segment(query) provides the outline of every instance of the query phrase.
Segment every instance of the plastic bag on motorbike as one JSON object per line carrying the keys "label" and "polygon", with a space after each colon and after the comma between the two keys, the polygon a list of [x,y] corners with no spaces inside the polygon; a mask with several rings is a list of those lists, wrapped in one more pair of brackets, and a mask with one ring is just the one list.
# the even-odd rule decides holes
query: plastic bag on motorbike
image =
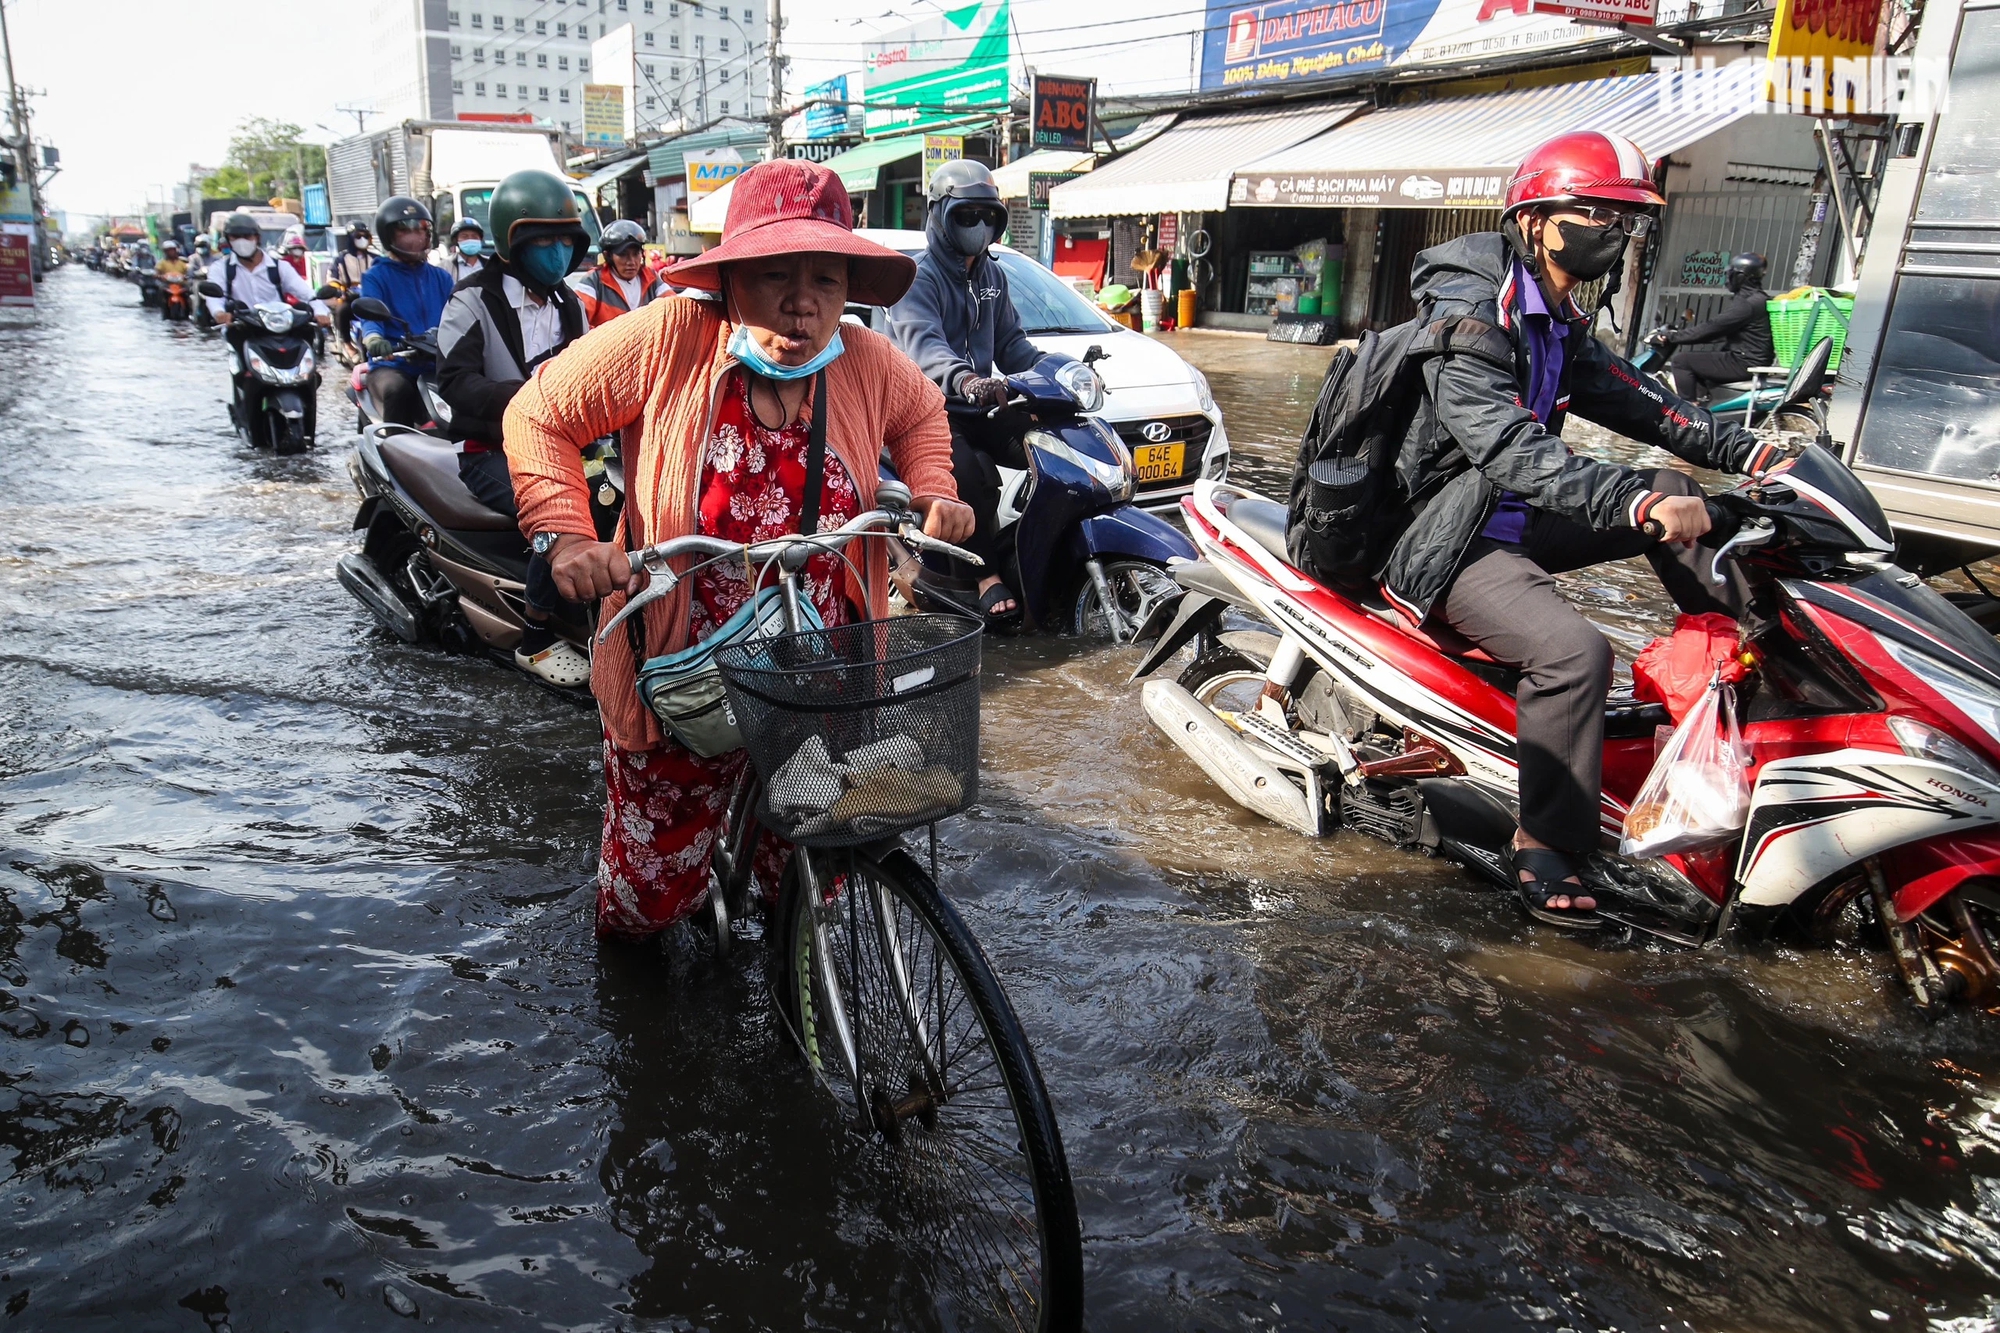
{"label": "plastic bag on motorbike", "polygon": [[1693,708],[1702,700],[1718,670],[1723,683],[1733,683],[1744,678],[1748,671],[1738,659],[1740,631],[1734,618],[1718,613],[1682,614],[1677,617],[1671,637],[1655,639],[1632,663],[1635,698],[1664,704],[1676,724],[1683,722]]}
{"label": "plastic bag on motorbike", "polygon": [[1626,857],[1648,859],[1734,838],[1746,824],[1752,797],[1744,748],[1735,713],[1734,692],[1717,671],[1656,759],[1624,821],[1620,852]]}

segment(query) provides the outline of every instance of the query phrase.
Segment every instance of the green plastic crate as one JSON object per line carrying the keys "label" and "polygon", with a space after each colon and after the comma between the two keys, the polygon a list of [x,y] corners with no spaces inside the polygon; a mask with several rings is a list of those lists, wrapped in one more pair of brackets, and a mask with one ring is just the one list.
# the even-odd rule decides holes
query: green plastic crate
{"label": "green plastic crate", "polygon": [[1777,364],[1795,369],[1803,351],[1810,349],[1822,337],[1832,337],[1832,349],[1829,372],[1838,370],[1854,302],[1852,297],[1834,296],[1820,289],[1814,295],[1792,299],[1772,299],[1767,304]]}

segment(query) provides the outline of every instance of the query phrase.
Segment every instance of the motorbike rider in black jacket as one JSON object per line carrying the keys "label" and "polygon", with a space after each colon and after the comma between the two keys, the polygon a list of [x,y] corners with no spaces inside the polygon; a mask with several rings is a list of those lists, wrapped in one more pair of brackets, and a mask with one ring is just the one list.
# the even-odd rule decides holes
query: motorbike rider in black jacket
{"label": "motorbike rider in black jacket", "polygon": [[[439,328],[438,392],[450,409],[449,436],[462,443],[458,474],[469,490],[485,505],[506,514],[516,514],[514,490],[502,445],[502,422],[511,399],[537,367],[587,332],[581,302],[563,279],[588,253],[589,241],[570,187],[552,173],[530,169],[511,174],[494,190],[489,212],[494,258],[461,281],[452,293]],[[539,540],[528,562],[524,595],[527,623],[515,664],[553,684],[578,688],[589,680],[589,658],[555,634],[546,621],[562,604],[549,570],[548,552]]]}
{"label": "motorbike rider in black jacket", "polygon": [[[1656,330],[1647,340],[1658,346],[1677,349],[1667,364],[1678,395],[1691,401],[1703,401],[1715,385],[1748,380],[1751,367],[1771,365],[1775,354],[1763,282],[1767,262],[1762,255],[1746,252],[1732,257],[1725,278],[1730,297],[1708,321],[1688,328]],[[1717,347],[1699,345],[1719,343]]]}
{"label": "motorbike rider in black jacket", "polygon": [[[1623,137],[1589,130],[1557,136],[1530,154],[1508,186],[1501,232],[1468,235],[1419,254],[1412,279],[1420,320],[1454,325],[1447,349],[1422,365],[1423,399],[1401,444],[1397,466],[1415,515],[1389,554],[1382,591],[1406,616],[1446,643],[1468,643],[1522,672],[1516,695],[1520,814],[1511,867],[1526,909],[1542,920],[1574,929],[1599,925],[1594,899],[1581,893],[1574,862],[1599,846],[1602,745],[1613,654],[1603,636],[1559,594],[1551,574],[1644,554],[1683,611],[1736,611],[1730,588],[1710,595],[1708,553],[1690,544],[1710,527],[1699,487],[1681,471],[1629,467],[1570,452],[1560,436],[1567,412],[1705,467],[1743,473],[1767,464],[1753,435],[1667,393],[1597,341],[1570,294],[1575,285],[1608,275],[1622,260],[1628,237],[1646,230],[1661,200],[1642,152]],[[1656,520],[1661,537],[1643,531]]]}
{"label": "motorbike rider in black jacket", "polygon": [[1003,270],[988,252],[1007,227],[1007,213],[990,171],[980,163],[964,160],[945,163],[934,172],[928,186],[927,245],[908,293],[889,311],[889,335],[944,392],[953,441],[953,467],[960,497],[975,510],[976,529],[963,546],[987,562],[978,585],[981,612],[993,623],[1019,618],[1018,602],[993,571],[1000,565],[995,533],[1001,485],[996,465],[1027,467],[1021,440],[1025,427],[1018,414],[1005,408],[1010,393],[1004,376],[1023,372],[1048,359],[1052,366],[1074,358],[1037,350],[1022,331]]}

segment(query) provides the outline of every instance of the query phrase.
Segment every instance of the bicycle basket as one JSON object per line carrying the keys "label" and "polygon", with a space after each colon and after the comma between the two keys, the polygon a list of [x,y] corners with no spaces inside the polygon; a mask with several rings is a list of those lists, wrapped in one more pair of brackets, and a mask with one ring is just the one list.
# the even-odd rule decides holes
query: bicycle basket
{"label": "bicycle basket", "polygon": [[869,842],[946,817],[977,799],[980,659],[983,626],[977,620],[955,615],[907,615],[738,643],[719,649],[715,658],[748,751],[765,787],[758,814],[765,827],[799,846],[838,847]]}

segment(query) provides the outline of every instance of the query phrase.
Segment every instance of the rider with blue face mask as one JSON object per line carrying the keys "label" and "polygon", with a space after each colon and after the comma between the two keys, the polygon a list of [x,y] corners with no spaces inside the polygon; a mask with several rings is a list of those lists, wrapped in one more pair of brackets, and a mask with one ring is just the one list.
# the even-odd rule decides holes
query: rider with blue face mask
{"label": "rider with blue face mask", "polygon": [[488,250],[484,227],[478,219],[469,216],[458,221],[451,230],[448,240],[448,247],[438,261],[451,277],[454,286],[482,268]]}
{"label": "rider with blue face mask", "polygon": [[[439,393],[451,411],[445,433],[462,444],[458,470],[468,489],[487,507],[509,515],[517,513],[514,490],[502,444],[502,419],[512,398],[539,367],[587,331],[582,304],[563,279],[587,257],[590,243],[569,185],[549,171],[527,170],[508,176],[493,192],[488,215],[493,251],[453,292],[439,329]],[[561,605],[544,552],[536,552],[528,566],[525,595],[529,625],[516,654],[517,665],[557,685],[578,686],[589,680],[589,658],[545,627],[549,615]]]}
{"label": "rider with blue face mask", "polygon": [[[890,310],[889,335],[944,393],[953,437],[953,469],[960,497],[976,515],[975,535],[962,545],[985,560],[989,571],[1000,566],[995,537],[1000,490],[999,466],[1026,467],[1021,440],[1026,420],[1004,406],[1009,397],[1005,376],[1023,372],[1046,360],[1050,369],[1074,358],[1040,352],[1026,337],[1010,297],[1005,273],[989,252],[1007,228],[1007,213],[990,171],[975,161],[946,162],[933,173],[928,188],[927,245],[908,293]],[[998,576],[980,570],[979,611],[993,624],[1007,624],[1019,618],[1018,602]]]}

